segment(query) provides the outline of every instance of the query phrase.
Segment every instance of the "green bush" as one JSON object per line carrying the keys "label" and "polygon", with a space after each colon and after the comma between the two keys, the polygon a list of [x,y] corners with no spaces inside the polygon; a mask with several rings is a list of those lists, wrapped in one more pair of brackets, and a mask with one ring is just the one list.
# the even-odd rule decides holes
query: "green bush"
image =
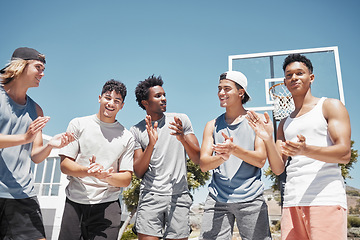
{"label": "green bush", "polygon": [[121,238],[121,240],[128,240],[137,239],[137,237],[135,233],[134,234],[132,230],[133,224],[129,224],[126,229],[124,233]]}
{"label": "green bush", "polygon": [[360,218],[355,216],[348,216],[348,226],[349,228],[354,227],[360,227]]}

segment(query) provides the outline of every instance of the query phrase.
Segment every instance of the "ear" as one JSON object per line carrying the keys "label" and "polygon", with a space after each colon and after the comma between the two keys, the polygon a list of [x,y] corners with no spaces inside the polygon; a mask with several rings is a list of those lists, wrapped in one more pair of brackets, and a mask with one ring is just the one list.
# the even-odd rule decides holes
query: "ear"
{"label": "ear", "polygon": [[141,103],[145,108],[148,106],[148,101],[146,100],[142,100]]}
{"label": "ear", "polygon": [[124,106],[124,102],[122,102],[120,107],[120,111]]}
{"label": "ear", "polygon": [[99,95],[99,99],[98,101],[100,104],[101,99],[101,95]]}
{"label": "ear", "polygon": [[239,92],[239,96],[242,98],[244,96],[245,92],[245,90],[240,88],[238,91]]}
{"label": "ear", "polygon": [[286,86],[286,82],[284,77],[283,82],[285,87]]}
{"label": "ear", "polygon": [[310,84],[312,84],[314,82],[315,78],[314,74],[310,74]]}

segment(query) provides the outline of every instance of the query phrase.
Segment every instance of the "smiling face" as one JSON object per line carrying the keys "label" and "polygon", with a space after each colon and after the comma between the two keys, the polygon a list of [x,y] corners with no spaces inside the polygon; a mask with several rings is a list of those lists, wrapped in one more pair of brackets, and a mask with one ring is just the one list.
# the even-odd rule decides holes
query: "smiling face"
{"label": "smiling face", "polygon": [[245,92],[245,90],[243,89],[237,89],[236,85],[233,81],[225,79],[221,80],[220,81],[218,87],[218,95],[220,102],[220,106],[223,107],[229,107],[235,105],[233,104],[240,105],[241,105],[242,97],[242,96]]}
{"label": "smiling face", "polygon": [[98,118],[102,121],[107,123],[111,123],[115,122],[117,113],[123,108],[124,104],[121,94],[116,92],[117,91],[108,91],[99,96],[100,109],[98,114]]}
{"label": "smiling face", "polygon": [[295,96],[295,95],[299,94],[303,95],[307,93],[310,89],[311,84],[314,80],[314,74],[310,73],[310,71],[304,63],[300,62],[293,62],[286,66],[284,74],[285,74],[284,82],[289,91]]}
{"label": "smiling face", "polygon": [[160,86],[155,86],[150,88],[149,89],[149,96],[148,100],[143,100],[142,103],[144,106],[146,110],[147,114],[152,115],[162,116],[165,111],[166,111],[166,103],[167,103],[164,89]]}
{"label": "smiling face", "polygon": [[30,60],[23,72],[19,77],[19,79],[23,79],[24,86],[29,87],[27,88],[34,87],[38,87],[40,83],[41,78],[45,75],[44,74],[45,67],[43,62],[36,60]]}

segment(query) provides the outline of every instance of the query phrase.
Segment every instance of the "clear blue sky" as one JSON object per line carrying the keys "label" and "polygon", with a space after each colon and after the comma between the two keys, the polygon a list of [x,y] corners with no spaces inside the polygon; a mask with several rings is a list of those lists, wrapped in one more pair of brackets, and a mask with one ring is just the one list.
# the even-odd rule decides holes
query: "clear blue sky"
{"label": "clear blue sky", "polygon": [[[345,94],[346,106],[350,114],[352,127],[352,138],[355,142],[354,149],[359,149],[360,143],[359,128],[360,116],[357,95],[360,88],[358,73],[353,70],[359,70],[360,42],[360,2],[356,0],[342,1],[238,1],[106,1],[35,1],[3,1],[1,8],[0,21],[2,22],[0,43],[0,63],[3,67],[8,61],[14,49],[21,46],[32,47],[45,54],[47,59],[46,71],[39,88],[29,90],[29,95],[43,107],[45,115],[50,116],[51,120],[44,130],[44,134],[53,135],[66,130],[69,121],[75,117],[93,114],[98,111],[98,96],[105,81],[113,78],[124,82],[129,90],[124,109],[118,114],[118,119],[127,129],[144,117],[145,112],[136,105],[134,94],[134,89],[138,82],[153,74],[163,76],[168,103],[168,112],[184,112],[191,118],[196,135],[201,143],[205,123],[225,111],[219,107],[217,96],[218,75],[228,69],[228,55],[335,46],[339,47],[341,67]],[[360,188],[360,163],[350,172],[354,179],[346,181],[351,186]],[[195,193],[196,202],[205,199],[206,189]],[[253,98],[265,93],[253,87],[251,94]],[[328,85],[324,83],[322,87],[326,93]]]}

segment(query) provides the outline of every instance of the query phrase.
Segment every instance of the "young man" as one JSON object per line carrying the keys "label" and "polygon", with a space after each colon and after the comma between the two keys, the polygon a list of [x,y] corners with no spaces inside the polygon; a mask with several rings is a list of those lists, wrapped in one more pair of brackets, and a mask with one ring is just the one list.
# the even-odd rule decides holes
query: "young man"
{"label": "young man", "polygon": [[[338,163],[348,164],[351,154],[351,132],[349,116],[345,107],[339,100],[334,99],[314,97],[311,92],[311,86],[314,81],[313,67],[311,61],[304,56],[299,54],[288,55],[284,62],[283,67],[285,76],[284,83],[292,95],[295,105],[295,110],[279,123],[276,146],[272,138],[273,127],[268,114],[265,112],[266,121],[259,121],[256,113],[249,113],[249,122],[259,136],[264,140],[268,154],[269,162],[273,172],[278,175],[282,173],[287,163],[287,176],[284,195],[284,205],[281,225],[282,239],[347,239],[346,192]],[[286,163],[287,156],[291,156],[290,162]]]}
{"label": "young man", "polygon": [[137,101],[140,107],[147,111],[147,117],[131,128],[136,141],[134,157],[134,171],[137,176],[142,179],[140,190],[140,198],[137,210],[136,223],[136,230],[140,240],[171,239],[187,239],[190,233],[189,212],[192,201],[188,189],[187,178],[186,153],[193,162],[198,164],[200,148],[196,136],[194,135],[191,123],[187,115],[176,113],[165,113],[166,109],[166,98],[162,79],[153,75],[147,79],[138,84],[135,91]]}
{"label": "young man", "polygon": [[1,77],[0,96],[0,239],[45,239],[45,233],[40,209],[34,188],[34,181],[31,169],[31,161],[37,164],[42,162],[50,153],[53,148],[60,148],[74,140],[74,136],[70,133],[65,133],[57,135],[50,140],[47,144],[43,146],[42,130],[50,118],[43,116],[43,112],[40,106],[30,98],[27,94],[28,89],[32,87],[38,87],[41,79],[44,75],[45,63],[45,56],[34,49],[25,47],[16,49],[13,54],[10,62],[7,66],[0,70]]}
{"label": "young man", "polygon": [[242,239],[271,239],[268,216],[267,207],[262,194],[264,189],[261,179],[261,169],[264,165],[266,160],[266,152],[264,144],[260,138],[256,137],[255,133],[248,124],[245,117],[247,112],[243,105],[250,99],[247,89],[247,78],[241,72],[233,71],[229,71],[220,75],[220,79],[218,87],[218,95],[220,102],[220,106],[226,108],[226,112],[215,119],[207,123],[204,130],[200,161],[200,166],[203,171],[213,170],[212,180],[209,186],[209,194],[205,203],[200,239],[232,239],[233,230],[235,219]]}
{"label": "young man", "polygon": [[92,239],[117,239],[119,231],[121,219],[121,211],[119,199],[119,195],[122,187],[126,187],[130,184],[133,168],[133,163],[134,139],[131,133],[120,124],[116,119],[116,115],[123,107],[126,94],[126,88],[124,84],[114,80],[111,80],[106,82],[99,97],[100,108],[97,114],[74,119],[69,123],[68,131],[73,132],[77,140],[62,149],[59,155],[61,156],[61,169],[63,173],[68,175],[69,183],[66,189],[67,197],[61,227],[59,239],[65,240]]}

